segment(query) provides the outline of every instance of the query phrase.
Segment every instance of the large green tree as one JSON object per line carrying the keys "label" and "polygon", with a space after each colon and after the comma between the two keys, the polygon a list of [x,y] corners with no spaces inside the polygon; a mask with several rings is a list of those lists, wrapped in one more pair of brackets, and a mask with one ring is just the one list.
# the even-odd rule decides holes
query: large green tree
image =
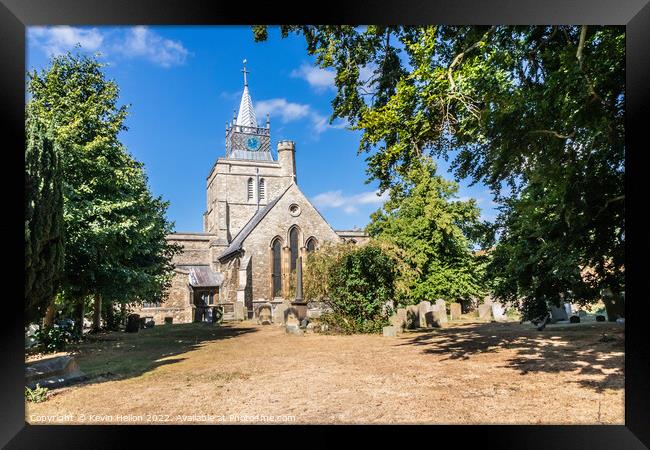
{"label": "large green tree", "polygon": [[89,298],[94,298],[95,328],[99,325],[102,298],[123,302],[160,297],[170,279],[171,256],[178,250],[164,239],[174,226],[165,219],[167,203],[150,195],[142,165],[133,158],[119,141],[119,133],[125,130],[126,106],[118,106],[119,92],[116,83],[105,78],[101,64],[94,57],[69,53],[53,58],[49,67],[39,73],[31,72],[28,79],[29,104],[40,121],[52,130],[54,142],[60,147],[64,198],[64,223],[66,239],[66,252],[63,282],[63,299],[75,305],[79,327],[84,313],[84,305]]}
{"label": "large green tree", "polygon": [[402,182],[390,188],[390,197],[380,210],[372,214],[367,230],[371,236],[388,243],[401,250],[399,260],[412,270],[400,273],[406,285],[400,291],[400,302],[407,304],[427,300],[434,301],[439,298],[455,301],[481,296],[483,292],[484,274],[482,257],[473,256],[473,245],[479,241],[483,227],[479,219],[480,212],[474,199],[462,200],[457,199],[458,185],[436,174],[436,165],[429,159],[423,159],[423,164],[410,170]]}
{"label": "large green tree", "polygon": [[[491,267],[497,283],[507,283],[496,290],[532,302],[558,303],[563,296],[580,293],[583,301],[593,301],[607,291],[619,306],[624,288],[624,182],[625,42],[624,26],[365,26],[282,26],[281,35],[296,33],[305,37],[308,53],[315,56],[318,67],[336,70],[335,82],[337,89],[331,119],[346,118],[352,128],[363,131],[359,152],[367,154],[369,178],[378,180],[383,191],[399,181],[426,154],[451,158],[455,176],[487,184],[502,207],[495,232],[511,240],[498,245],[500,256]],[[512,267],[537,265],[539,284],[527,271],[514,278],[504,273]],[[534,246],[512,246],[512,239],[534,240],[541,236],[547,242],[542,253]],[[255,40],[266,40],[268,31],[262,26],[253,28]],[[544,210],[544,227],[529,227]],[[615,319],[616,311],[610,307],[610,319]],[[555,194],[546,197],[544,189]],[[589,276],[574,276],[588,271]]]}
{"label": "large green tree", "polygon": [[31,112],[28,108],[26,122],[25,182],[25,325],[43,317],[45,311],[52,302],[56,293],[63,268],[64,258],[63,214],[63,201],[59,157],[53,141],[38,121],[33,119]]}

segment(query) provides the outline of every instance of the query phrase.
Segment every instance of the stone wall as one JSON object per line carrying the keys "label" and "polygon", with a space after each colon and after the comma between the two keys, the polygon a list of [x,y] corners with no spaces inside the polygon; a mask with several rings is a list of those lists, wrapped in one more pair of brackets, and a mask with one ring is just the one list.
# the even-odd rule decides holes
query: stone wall
{"label": "stone wall", "polygon": [[[299,245],[302,249],[303,261],[306,255],[304,247],[307,240],[312,236],[316,238],[319,246],[326,242],[340,242],[340,238],[315,208],[311,204],[295,184],[293,184],[275,206],[262,220],[243,242],[243,248],[247,256],[251,257],[253,276],[253,301],[258,302],[271,300],[271,242],[276,236],[280,237],[286,249],[283,253],[283,279],[288,281],[289,271],[289,253],[288,248],[290,228],[296,225],[299,230]],[[289,207],[294,204],[299,205],[300,213],[297,217],[290,214]],[[288,283],[284,282],[285,290]]]}
{"label": "stone wall", "polygon": [[172,281],[171,286],[165,298],[160,307],[137,307],[132,309],[132,312],[138,314],[142,317],[153,317],[156,325],[164,324],[165,317],[173,317],[173,323],[188,323],[193,321],[193,308],[190,291],[188,287],[189,280],[187,271],[176,269]]}
{"label": "stone wall", "polygon": [[210,264],[210,255],[209,244],[210,240],[216,237],[213,235],[198,233],[177,233],[167,236],[167,240],[173,243],[180,244],[183,248],[183,252],[174,256],[173,263],[176,265],[185,265]]}

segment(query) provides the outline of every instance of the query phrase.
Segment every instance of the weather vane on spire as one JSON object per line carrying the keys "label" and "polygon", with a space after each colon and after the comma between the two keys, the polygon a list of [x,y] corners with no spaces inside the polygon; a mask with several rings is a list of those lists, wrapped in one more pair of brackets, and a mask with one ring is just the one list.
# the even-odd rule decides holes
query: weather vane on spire
{"label": "weather vane on spire", "polygon": [[247,86],[247,76],[246,78],[247,73],[251,73],[246,70],[246,65],[247,61],[245,58],[243,61],[244,67],[242,70],[242,71],[244,75],[244,86]]}

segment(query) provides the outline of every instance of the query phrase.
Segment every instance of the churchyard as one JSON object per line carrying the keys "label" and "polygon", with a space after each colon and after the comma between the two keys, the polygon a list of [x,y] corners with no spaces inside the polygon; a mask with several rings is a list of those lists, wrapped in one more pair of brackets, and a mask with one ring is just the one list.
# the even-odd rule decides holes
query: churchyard
{"label": "churchyard", "polygon": [[201,323],[156,326],[136,333],[108,332],[88,337],[83,343],[70,349],[88,380],[71,386],[50,390],[46,402],[26,404],[26,420],[30,423],[270,423],[359,423],[504,424],[624,424],[624,326],[607,321],[549,325],[543,332],[520,322],[481,322],[463,316],[438,328],[407,330],[393,338],[375,334],[336,335],[308,332],[301,335],[288,334],[284,327],[248,321],[230,325],[216,325]]}

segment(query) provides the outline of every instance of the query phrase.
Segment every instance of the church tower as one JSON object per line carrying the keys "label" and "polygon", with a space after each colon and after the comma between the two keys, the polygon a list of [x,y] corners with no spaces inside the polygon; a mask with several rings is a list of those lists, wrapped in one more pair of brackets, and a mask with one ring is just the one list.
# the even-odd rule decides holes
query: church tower
{"label": "church tower", "polygon": [[225,156],[217,159],[207,178],[207,207],[204,216],[204,232],[216,236],[211,245],[216,255],[231,242],[256,212],[271,202],[292,183],[296,183],[295,152],[295,144],[291,141],[281,141],[277,144],[278,160],[274,159],[271,149],[270,118],[267,114],[265,126],[259,127],[248,83],[248,73],[244,61],[243,76],[244,86],[239,108],[230,122],[226,122],[225,145]]}

